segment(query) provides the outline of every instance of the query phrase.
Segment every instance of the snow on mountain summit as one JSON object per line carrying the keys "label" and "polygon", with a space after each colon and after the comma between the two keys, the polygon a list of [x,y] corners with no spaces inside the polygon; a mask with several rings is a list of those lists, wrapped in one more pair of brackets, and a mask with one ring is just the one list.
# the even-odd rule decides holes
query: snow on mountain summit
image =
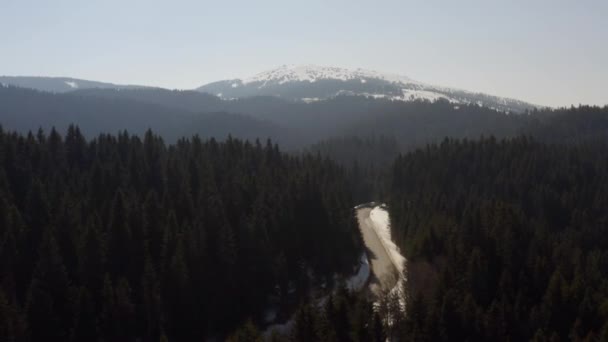
{"label": "snow on mountain summit", "polygon": [[407,77],[394,74],[381,73],[374,71],[359,68],[354,70],[336,67],[330,67],[311,65],[284,65],[277,68],[257,74],[257,75],[242,80],[242,84],[247,84],[259,82],[267,83],[272,81],[281,84],[296,81],[301,81],[315,82],[318,80],[342,80],[340,81],[359,80],[363,83],[366,83],[366,79],[378,79],[393,83],[400,83],[404,84],[411,83],[417,83]]}
{"label": "snow on mountain summit", "polygon": [[430,102],[445,101],[455,104],[474,104],[487,107],[506,112],[523,112],[535,108],[535,106],[521,101],[462,90],[432,85],[413,80],[405,76],[362,69],[351,69],[311,65],[282,65],[280,67],[245,78],[219,81],[207,84],[196,89],[198,91],[213,94],[224,99],[231,99],[256,96],[274,96],[296,101],[311,102],[330,99],[340,96],[360,96],[377,99],[408,102],[415,101],[426,101]]}

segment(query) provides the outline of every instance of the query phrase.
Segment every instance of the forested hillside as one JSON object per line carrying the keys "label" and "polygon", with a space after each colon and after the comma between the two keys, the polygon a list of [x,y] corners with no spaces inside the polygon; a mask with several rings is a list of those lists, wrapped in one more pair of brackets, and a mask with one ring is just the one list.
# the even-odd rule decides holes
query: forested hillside
{"label": "forested hillside", "polygon": [[220,339],[247,319],[259,322],[270,300],[278,302],[280,315],[288,315],[291,307],[321,283],[331,284],[336,274],[350,275],[360,253],[360,238],[352,214],[352,200],[343,170],[332,162],[308,155],[293,157],[281,153],[276,145],[245,142],[231,138],[222,143],[197,137],[181,139],[174,145],[166,145],[160,137],[149,131],[141,138],[124,133],[85,140],[78,128],[71,126],[64,137],[55,132],[23,135],[0,130],[0,332],[2,340],[105,341],[189,341],[212,337]]}
{"label": "forested hillside", "polygon": [[394,137],[403,148],[417,147],[427,143],[440,141],[444,136],[476,138],[482,135],[493,135],[501,137],[516,136],[532,121],[528,115],[511,115],[474,104],[454,104],[444,100],[432,102],[422,100],[410,102],[394,101],[386,99],[361,96],[338,96],[310,103],[297,102],[271,96],[261,96],[229,100],[221,99],[209,94],[186,91],[171,91],[163,89],[139,89],[123,90],[101,89],[78,90],[74,93],[82,96],[110,99],[127,99],[195,112],[212,112],[219,111],[244,114],[254,118],[274,123],[289,130],[291,134],[298,133],[290,143],[294,143],[289,147],[297,147],[323,140],[343,136],[356,136],[364,139],[377,136]]}
{"label": "forested hillside", "polygon": [[142,135],[149,127],[171,143],[182,137],[197,134],[206,137],[224,138],[229,134],[241,139],[271,138],[287,150],[298,150],[320,141],[345,136],[365,139],[382,136],[394,138],[401,149],[408,149],[439,141],[446,136],[462,138],[477,138],[481,136],[511,137],[520,134],[532,120],[529,115],[510,115],[477,105],[458,105],[441,100],[436,102],[422,101],[405,102],[359,96],[338,96],[327,100],[310,103],[296,102],[270,96],[226,100],[207,94],[188,91],[173,91],[155,88],[125,89],[85,89],[63,94],[55,94],[11,87],[0,87],[0,121],[6,129],[11,129],[26,133],[42,127],[47,130],[54,126],[63,132],[69,124],[77,124],[87,137],[93,137],[100,133],[114,133],[120,130],[127,130],[131,133]]}
{"label": "forested hillside", "polygon": [[25,134],[29,131],[36,131],[41,128],[47,131],[54,127],[63,134],[71,124],[77,125],[85,137],[92,138],[100,134],[115,134],[120,131],[127,131],[131,134],[136,134],[142,137],[146,130],[151,129],[167,141],[172,143],[185,136],[199,135],[205,138],[213,137],[221,141],[229,135],[243,139],[265,139],[270,137],[287,144],[289,137],[286,131],[275,124],[244,115],[210,110],[189,111],[179,108],[127,98],[108,98],[80,95],[76,93],[55,94],[20,88],[0,86],[0,123],[4,128],[20,132]]}
{"label": "forested hillside", "polygon": [[0,342],[608,342],[608,0],[576,1],[397,1],[78,1],[0,1]]}
{"label": "forested hillside", "polygon": [[[567,340],[608,338],[608,241],[605,236],[608,181],[608,106],[535,111],[518,116],[473,105],[455,105],[446,101],[401,103],[348,96],[307,104],[262,97],[227,102],[208,95],[160,90],[92,90],[59,95],[9,87],[0,87],[0,122],[11,130],[0,130],[0,337],[17,341],[59,340],[148,341],[185,341],[208,338],[242,340],[261,338],[260,330],[273,323],[291,322],[282,334],[270,336],[277,340],[383,341],[387,336],[407,340]],[[349,292],[338,280],[353,273],[363,247],[352,210],[354,205],[372,200],[387,201],[392,220],[392,235],[408,258],[408,312],[396,314],[397,301]],[[223,109],[249,109],[248,114],[194,112],[199,104],[208,102]],[[255,138],[280,137],[294,154],[284,154],[276,144]],[[382,309],[372,309],[376,299],[384,303]],[[82,130],[70,123],[83,123]]]}
{"label": "forested hillside", "polygon": [[120,85],[104,82],[94,81],[64,77],[39,77],[17,76],[0,76],[0,85],[6,85],[39,90],[55,93],[60,93],[69,92],[80,89],[105,89],[128,89],[147,88],[142,86],[128,85]]}
{"label": "forested hillside", "polygon": [[306,151],[313,153],[317,153],[324,157],[329,158],[344,166],[350,179],[352,194],[357,203],[364,203],[382,198],[382,191],[385,180],[389,175],[390,168],[395,158],[399,155],[401,148],[399,144],[395,138],[382,136],[377,137],[373,136],[367,137],[350,136],[341,138],[337,137],[321,141],[309,147]]}
{"label": "forested hillside", "polygon": [[398,158],[394,165],[392,179],[389,186],[393,234],[407,255],[411,293],[405,321],[398,329],[403,340],[466,340],[521,341],[533,339],[537,341],[593,340],[603,341],[608,339],[608,194],[608,147],[604,142],[573,145],[546,145],[529,138],[519,138],[511,141],[488,139],[477,141],[446,140],[440,144],[421,149]]}
{"label": "forested hillside", "polygon": [[331,159],[344,165],[350,166],[354,163],[359,164],[369,164],[374,165],[378,168],[382,168],[390,166],[399,153],[401,149],[395,137],[375,136],[366,137],[350,136],[348,137],[335,137],[330,139],[324,140],[310,146],[308,150],[313,153],[319,153]]}
{"label": "forested hillside", "polygon": [[[566,142],[604,138],[608,136],[607,108],[583,106],[577,108],[550,110],[538,110],[521,114],[509,114],[473,104],[455,104],[444,100],[404,102],[358,96],[340,96],[311,103],[296,102],[270,96],[225,100],[212,95],[190,91],[173,91],[157,88],[121,89],[85,89],[63,94],[53,94],[11,87],[0,87],[0,121],[5,128],[25,133],[29,130],[35,131],[41,127],[47,130],[54,126],[63,133],[69,124],[77,124],[86,137],[93,137],[100,133],[113,133],[124,130],[141,136],[149,127],[171,143],[182,137],[197,134],[222,140],[229,134],[241,139],[271,138],[279,143],[283,149],[293,151],[305,149],[322,141],[324,146],[312,146],[313,150],[329,151],[342,161],[382,160],[390,162],[395,156],[394,150],[407,151],[432,143],[440,142],[444,137],[477,139],[482,136],[494,136],[498,138],[510,138],[525,134],[534,136],[545,142]],[[362,140],[394,140],[395,146],[370,156],[366,149],[361,150],[353,137]]]}
{"label": "forested hillside", "polygon": [[397,104],[389,105],[375,112],[376,115],[368,117],[353,124],[347,131],[349,135],[364,136],[372,135],[394,137],[399,143],[404,151],[410,150],[431,143],[439,142],[445,137],[477,139],[482,136],[515,137],[521,134],[536,118],[527,114],[508,114],[476,105],[455,105],[444,100],[440,100],[435,102],[417,101],[405,104]]}
{"label": "forested hillside", "polygon": [[531,114],[536,120],[526,129],[525,133],[536,137],[544,142],[555,143],[577,143],[598,141],[601,142],[608,140],[608,106],[601,107],[595,106],[577,106],[579,107],[562,108],[554,110],[533,111]]}

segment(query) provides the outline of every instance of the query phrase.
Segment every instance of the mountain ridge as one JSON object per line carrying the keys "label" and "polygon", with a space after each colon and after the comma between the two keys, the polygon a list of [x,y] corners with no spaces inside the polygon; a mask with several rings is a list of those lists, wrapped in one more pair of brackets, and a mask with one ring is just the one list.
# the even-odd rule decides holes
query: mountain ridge
{"label": "mountain ridge", "polygon": [[[381,72],[359,68],[355,69],[309,65],[285,65],[247,77],[215,81],[191,90],[210,94],[225,100],[261,96],[272,96],[291,101],[306,102],[315,102],[341,96],[360,96],[406,102],[417,101],[435,102],[439,100],[445,100],[455,105],[474,104],[505,112],[521,113],[544,107],[515,99],[459,89],[427,84],[399,74]],[[0,84],[16,86],[50,92],[61,93],[79,91],[90,89],[168,89],[138,85],[124,85],[65,77],[0,76]]]}
{"label": "mountain ridge", "polygon": [[275,96],[298,101],[310,102],[322,100],[342,95],[362,96],[408,102],[418,100],[434,102],[443,99],[455,104],[476,104],[505,112],[523,112],[541,107],[521,100],[458,89],[428,84],[414,80],[406,76],[363,69],[351,69],[310,65],[282,65],[277,68],[262,72],[249,77],[224,80],[208,83],[194,90],[210,93],[226,99],[266,95]]}
{"label": "mountain ridge", "polygon": [[155,88],[151,87],[138,85],[124,85],[105,82],[68,77],[25,76],[10,76],[2,75],[0,78],[0,85],[7,86],[9,85],[14,86],[42,91],[57,93],[62,93],[85,89],[132,89]]}

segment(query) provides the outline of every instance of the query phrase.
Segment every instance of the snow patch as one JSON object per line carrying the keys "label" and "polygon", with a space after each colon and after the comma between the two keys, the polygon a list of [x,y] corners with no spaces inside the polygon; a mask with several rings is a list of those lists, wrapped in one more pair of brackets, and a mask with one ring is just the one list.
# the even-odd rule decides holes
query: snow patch
{"label": "snow patch", "polygon": [[406,259],[401,254],[400,250],[392,240],[390,226],[390,220],[388,211],[385,210],[385,206],[378,206],[370,211],[370,218],[373,223],[373,228],[380,240],[393,264],[397,270],[399,278],[396,285],[390,291],[391,295],[395,295],[399,298],[399,302],[402,310],[405,310],[405,294],[403,291],[403,285],[406,280]]}
{"label": "snow patch", "polygon": [[[363,252],[359,260],[359,268],[356,274],[346,280],[346,285],[349,290],[354,291],[359,291],[364,287],[371,273],[369,262],[366,254]],[[273,324],[267,327],[263,334],[267,338],[275,331],[280,334],[286,334],[291,331],[295,323],[295,312],[286,322]],[[275,321],[277,317],[278,312],[277,308],[272,307],[264,311],[264,322],[269,323]],[[312,303],[320,310],[324,307],[329,297],[328,295],[323,296]],[[326,286],[322,286],[323,289]]]}
{"label": "snow patch", "polygon": [[290,332],[295,322],[294,317],[293,317],[284,323],[280,324],[274,324],[269,326],[263,333],[266,339],[268,339],[274,331],[275,332],[281,334],[286,334]]}
{"label": "snow patch", "polygon": [[65,82],[70,88],[75,89],[79,88],[79,86],[76,82],[72,81],[65,81]]}
{"label": "snow patch", "polygon": [[[375,99],[385,98],[388,96],[384,94],[380,94],[364,93],[360,95],[362,95],[366,97],[374,98]],[[354,94],[352,95],[357,95],[355,94]]]}
{"label": "snow patch", "polygon": [[451,102],[457,102],[457,101],[443,94],[427,90],[409,89],[402,89],[403,95],[400,99],[404,101],[426,100],[431,102],[435,102],[440,99],[445,99]]}
{"label": "snow patch", "polygon": [[358,291],[364,286],[368,279],[370,275],[370,267],[368,259],[365,253],[363,253],[360,258],[360,262],[358,272],[346,281],[347,287],[352,291]]}
{"label": "snow patch", "polygon": [[270,308],[268,308],[268,309],[264,311],[264,321],[265,323],[269,323],[275,321],[278,314],[278,308],[274,307]]}
{"label": "snow patch", "polygon": [[403,274],[406,260],[401,254],[399,249],[392,240],[391,235],[389,213],[384,209],[380,207],[376,207],[370,211],[370,218],[374,224],[373,228],[380,238],[398,272]]}
{"label": "snow patch", "polygon": [[231,86],[233,88],[237,88],[238,87],[238,83],[232,83]]}

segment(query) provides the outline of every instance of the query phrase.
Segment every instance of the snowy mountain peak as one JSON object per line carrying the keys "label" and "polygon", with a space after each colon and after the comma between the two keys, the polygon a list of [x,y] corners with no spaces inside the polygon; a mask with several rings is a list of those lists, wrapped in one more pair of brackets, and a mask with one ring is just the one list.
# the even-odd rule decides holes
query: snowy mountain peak
{"label": "snowy mountain peak", "polygon": [[312,65],[283,65],[279,67],[242,80],[242,84],[247,84],[259,82],[267,83],[271,82],[281,84],[290,82],[305,81],[313,83],[319,80],[336,80],[347,81],[360,79],[361,83],[366,83],[366,79],[374,79],[383,80],[392,83],[398,83],[405,84],[418,83],[405,76],[377,72],[358,68],[354,70],[336,67],[331,67]]}
{"label": "snowy mountain peak", "polygon": [[431,102],[446,101],[457,106],[461,104],[471,104],[488,107],[507,112],[522,112],[535,108],[535,106],[521,101],[457,89],[443,87],[415,81],[405,76],[362,69],[351,69],[311,65],[283,65],[277,68],[263,72],[248,78],[224,80],[203,85],[195,90],[216,95],[224,99],[232,99],[256,96],[274,96],[296,101],[313,102],[335,98],[339,96],[361,96],[369,98],[408,102],[413,101],[426,101]]}

